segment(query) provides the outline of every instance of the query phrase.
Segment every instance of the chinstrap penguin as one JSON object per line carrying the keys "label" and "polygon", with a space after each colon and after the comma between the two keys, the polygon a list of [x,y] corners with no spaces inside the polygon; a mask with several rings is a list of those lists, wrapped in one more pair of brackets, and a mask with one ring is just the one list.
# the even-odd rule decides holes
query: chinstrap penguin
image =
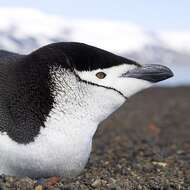
{"label": "chinstrap penguin", "polygon": [[71,177],[79,174],[85,166],[88,160],[91,151],[92,139],[99,124],[122,105],[130,96],[139,91],[149,87],[155,83],[164,80],[173,76],[172,72],[169,68],[159,65],[142,65],[126,58],[111,53],[95,47],[80,43],[69,42],[56,43],[45,46],[27,55],[20,55],[4,51],[0,51],[0,150],[0,174],[36,177],[64,176]]}

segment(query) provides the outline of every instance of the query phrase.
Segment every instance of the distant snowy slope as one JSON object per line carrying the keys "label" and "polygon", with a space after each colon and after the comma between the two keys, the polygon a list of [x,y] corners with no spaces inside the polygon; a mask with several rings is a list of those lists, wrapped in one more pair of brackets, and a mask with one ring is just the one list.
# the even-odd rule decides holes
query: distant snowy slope
{"label": "distant snowy slope", "polygon": [[[22,53],[27,53],[43,45],[54,42],[61,41],[77,41],[86,43],[112,51],[121,53],[139,51],[147,46],[157,46],[170,48],[177,51],[183,50],[188,51],[190,50],[190,33],[186,32],[184,38],[184,33],[176,32],[166,32],[161,31],[157,33],[151,31],[147,31],[143,28],[131,23],[96,20],[82,20],[78,19],[72,20],[65,19],[64,17],[55,15],[47,14],[34,9],[18,8],[8,8],[0,7],[0,48]],[[189,43],[184,43],[185,39]]]}
{"label": "distant snowy slope", "polygon": [[1,20],[0,25],[0,47],[16,51],[23,52],[27,52],[39,46],[49,43],[57,41],[78,41],[82,42],[87,43],[114,51],[120,51],[133,50],[141,48],[146,44],[151,42],[153,39],[140,28],[135,25],[131,24],[124,23],[103,21],[89,20],[67,20],[60,16],[51,15],[43,13],[39,11],[31,9],[13,8],[0,8],[0,16]]}
{"label": "distant snowy slope", "polygon": [[66,27],[63,18],[54,16],[49,16],[40,12],[36,10],[19,8],[0,8],[0,19],[1,17],[0,26],[0,48],[2,48],[22,53],[26,53],[42,45],[59,40],[55,38],[58,38],[63,41],[64,39]]}

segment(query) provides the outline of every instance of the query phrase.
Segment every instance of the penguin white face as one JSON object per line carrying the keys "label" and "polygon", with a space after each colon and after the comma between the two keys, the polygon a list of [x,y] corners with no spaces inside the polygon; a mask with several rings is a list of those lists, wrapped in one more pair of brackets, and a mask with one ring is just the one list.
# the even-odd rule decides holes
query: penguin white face
{"label": "penguin white face", "polygon": [[142,66],[135,64],[136,65],[130,64],[122,64],[120,65],[119,65],[103,69],[98,69],[90,71],[76,71],[77,74],[80,78],[82,80],[92,84],[92,85],[96,85],[103,88],[107,88],[109,90],[116,91],[118,95],[122,95],[123,97],[127,98],[139,91],[143,89],[147,88],[151,86],[155,83],[173,76],[172,72],[166,67],[165,66],[157,65],[146,65]]}
{"label": "penguin white face", "polygon": [[158,65],[141,65],[132,60],[119,56],[107,51],[85,44],[73,42],[65,42],[63,43],[58,43],[52,44],[39,50],[39,53],[44,54],[43,59],[49,63],[51,67],[54,66],[58,69],[60,67],[64,69],[73,72],[82,81],[87,83],[90,85],[95,85],[99,88],[103,88],[109,90],[110,93],[114,91],[116,93],[120,96],[127,98],[139,91],[146,88],[150,87],[153,83],[158,82],[164,80],[173,76],[172,71],[168,68],[164,66]]}

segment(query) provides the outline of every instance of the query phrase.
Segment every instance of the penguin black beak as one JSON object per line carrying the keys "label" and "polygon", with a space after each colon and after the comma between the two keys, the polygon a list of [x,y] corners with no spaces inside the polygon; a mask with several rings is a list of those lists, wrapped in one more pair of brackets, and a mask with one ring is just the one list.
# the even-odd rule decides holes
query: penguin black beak
{"label": "penguin black beak", "polygon": [[150,64],[146,64],[148,65],[143,65],[134,69],[131,70],[123,74],[122,73],[122,77],[126,77],[140,79],[155,83],[173,77],[174,74],[173,73],[168,67],[162,65]]}

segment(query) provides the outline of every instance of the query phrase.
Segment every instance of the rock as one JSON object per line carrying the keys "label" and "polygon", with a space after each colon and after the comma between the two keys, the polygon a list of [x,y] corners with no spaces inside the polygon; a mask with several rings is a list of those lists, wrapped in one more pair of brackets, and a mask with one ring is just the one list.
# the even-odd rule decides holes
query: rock
{"label": "rock", "polygon": [[97,188],[103,186],[104,186],[108,183],[104,180],[98,179],[96,179],[92,184],[93,187]]}

